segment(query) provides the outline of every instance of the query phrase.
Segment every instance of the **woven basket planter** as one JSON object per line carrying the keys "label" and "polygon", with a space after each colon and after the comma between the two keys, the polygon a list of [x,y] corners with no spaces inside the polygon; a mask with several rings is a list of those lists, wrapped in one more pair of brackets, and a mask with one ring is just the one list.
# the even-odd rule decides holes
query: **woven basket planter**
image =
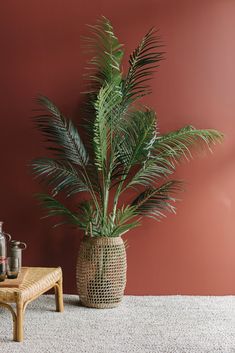
{"label": "woven basket planter", "polygon": [[100,308],[110,308],[115,307],[120,303],[123,296],[126,283],[126,252],[124,243],[121,237],[112,238],[102,237],[96,238],[84,237],[81,242],[78,258],[76,273],[78,293],[82,304],[89,307]]}

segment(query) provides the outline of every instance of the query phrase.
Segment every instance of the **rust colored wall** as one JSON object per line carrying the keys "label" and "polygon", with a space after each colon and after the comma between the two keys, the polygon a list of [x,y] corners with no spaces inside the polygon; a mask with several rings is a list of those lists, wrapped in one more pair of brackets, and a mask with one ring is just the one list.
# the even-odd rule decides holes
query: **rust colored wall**
{"label": "rust colored wall", "polygon": [[41,155],[43,151],[39,134],[33,129],[30,118],[34,105],[31,99],[39,92],[51,97],[67,115],[78,120],[79,93],[82,88],[82,74],[85,61],[80,48],[80,34],[86,34],[85,24],[91,24],[102,14],[111,19],[122,42],[126,44],[127,55],[134,48],[144,33],[153,25],[158,27],[166,45],[167,56],[153,82],[153,94],[144,101],[157,110],[160,121],[160,128],[163,132],[190,124],[203,128],[213,127],[225,132],[226,140],[222,147],[217,147],[214,154],[200,157],[189,163],[184,163],[178,170],[177,177],[187,180],[187,190],[178,206],[178,214],[161,223],[145,220],[143,227],[132,232],[128,236],[130,246],[128,250],[128,281],[126,294],[235,294],[235,234],[234,230],[235,214],[234,198],[235,194],[234,178],[235,166],[234,160],[235,72],[235,1],[223,0],[154,0],[126,1],[102,0],[96,1],[66,0],[19,1],[9,0],[0,4],[1,53],[0,62],[1,77],[0,162],[1,167],[0,188],[0,219],[6,221],[5,229],[15,238],[28,242],[28,249],[24,254],[24,263],[28,265],[63,266],[65,278],[65,292],[75,292],[74,270],[80,235],[68,228],[51,229],[52,220],[41,221],[42,212],[31,195],[40,188],[32,179],[26,164],[34,157]]}

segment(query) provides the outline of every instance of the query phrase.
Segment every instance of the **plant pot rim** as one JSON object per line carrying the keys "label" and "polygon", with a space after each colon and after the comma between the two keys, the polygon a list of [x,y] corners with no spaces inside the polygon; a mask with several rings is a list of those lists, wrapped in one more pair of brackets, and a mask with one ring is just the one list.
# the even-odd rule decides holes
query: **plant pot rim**
{"label": "plant pot rim", "polygon": [[84,236],[82,239],[83,242],[97,243],[106,244],[119,244],[123,243],[123,240],[121,236],[116,237],[112,237],[102,236],[96,237]]}

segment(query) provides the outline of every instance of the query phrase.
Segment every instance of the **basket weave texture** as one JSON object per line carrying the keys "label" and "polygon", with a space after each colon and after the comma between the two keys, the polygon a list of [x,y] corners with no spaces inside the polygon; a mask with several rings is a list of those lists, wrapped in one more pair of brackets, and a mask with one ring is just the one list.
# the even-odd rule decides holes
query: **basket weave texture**
{"label": "basket weave texture", "polygon": [[126,283],[126,252],[124,243],[121,237],[112,238],[104,237],[95,238],[85,237],[81,242],[77,264],[77,273],[76,273],[78,293],[82,304],[89,307],[100,308],[109,308],[116,307],[121,301],[123,296]]}
{"label": "basket weave texture", "polygon": [[23,282],[19,288],[10,287],[8,288],[0,288],[0,302],[16,302],[17,298],[19,298],[24,301],[26,301],[30,299],[49,288],[52,284],[56,283],[62,276],[62,271],[60,267],[56,268],[29,267],[25,278]]}

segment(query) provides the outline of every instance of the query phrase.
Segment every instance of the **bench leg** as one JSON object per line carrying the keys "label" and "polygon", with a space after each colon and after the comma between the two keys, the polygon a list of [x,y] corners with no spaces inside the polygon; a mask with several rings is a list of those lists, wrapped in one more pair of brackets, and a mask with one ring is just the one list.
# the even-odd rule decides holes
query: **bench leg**
{"label": "bench leg", "polygon": [[63,312],[64,308],[63,299],[63,292],[62,281],[62,277],[56,284],[54,288],[55,288],[55,294],[56,306],[56,310],[60,312]]}
{"label": "bench leg", "polygon": [[16,305],[16,339],[17,342],[22,342],[23,340],[23,315],[24,317],[23,303],[22,301],[18,301]]}
{"label": "bench leg", "polygon": [[13,321],[13,340],[15,341],[17,340],[16,333],[16,321],[17,321],[15,312],[11,305],[3,302],[0,302],[0,306],[2,306],[6,308],[11,312]]}

